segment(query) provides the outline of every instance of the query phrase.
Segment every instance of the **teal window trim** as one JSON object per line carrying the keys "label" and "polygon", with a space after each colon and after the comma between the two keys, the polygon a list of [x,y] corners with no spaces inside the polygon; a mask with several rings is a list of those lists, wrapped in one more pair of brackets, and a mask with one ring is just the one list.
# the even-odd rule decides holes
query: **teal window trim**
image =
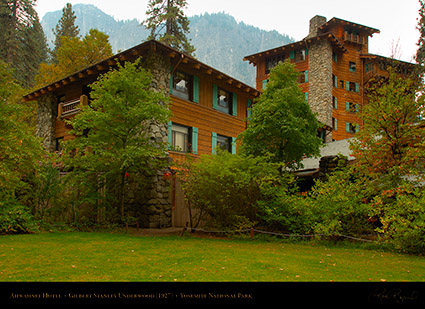
{"label": "teal window trim", "polygon": [[232,114],[233,116],[237,116],[237,93],[233,93],[232,96]]}
{"label": "teal window trim", "polygon": [[263,80],[262,83],[262,89],[265,90],[266,88],[266,86],[268,82],[267,78],[266,80]]}
{"label": "teal window trim", "polygon": [[193,76],[193,102],[198,103],[199,103],[199,77],[197,76]]}
{"label": "teal window trim", "polygon": [[309,82],[308,81],[308,71],[307,69],[304,73],[305,77],[305,83]]}
{"label": "teal window trim", "polygon": [[232,137],[232,154],[236,154],[236,138]]}
{"label": "teal window trim", "polygon": [[198,128],[194,127],[192,127],[192,150],[193,154],[198,154]]}
{"label": "teal window trim", "polygon": [[218,108],[218,89],[217,85],[213,84],[213,96],[212,100],[213,108],[216,109]]}
{"label": "teal window trim", "polygon": [[172,141],[172,121],[169,121],[168,124],[168,147],[169,151],[171,149]]}
{"label": "teal window trim", "polygon": [[211,142],[212,150],[212,154],[217,154],[217,133],[213,132],[212,133],[212,144]]}

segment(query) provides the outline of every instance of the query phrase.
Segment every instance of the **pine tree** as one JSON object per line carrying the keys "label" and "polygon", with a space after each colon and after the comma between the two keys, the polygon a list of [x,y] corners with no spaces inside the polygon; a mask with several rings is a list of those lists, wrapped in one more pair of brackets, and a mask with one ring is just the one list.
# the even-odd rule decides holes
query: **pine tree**
{"label": "pine tree", "polygon": [[34,8],[36,0],[1,0],[0,5],[0,58],[12,66],[14,73],[14,77],[25,87],[31,87],[34,82],[34,77],[41,62],[47,58],[47,51],[46,40],[42,28],[40,24],[38,15]]}
{"label": "pine tree", "polygon": [[195,50],[194,46],[190,44],[190,40],[186,36],[189,32],[189,21],[182,10],[187,6],[187,0],[150,0],[148,6],[148,10],[146,13],[149,17],[143,22],[147,29],[151,31],[148,39],[156,39],[165,44],[189,55],[193,54]]}
{"label": "pine tree", "polygon": [[54,48],[51,53],[53,63],[57,63],[57,52],[59,47],[61,43],[61,37],[65,36],[71,38],[78,37],[79,33],[79,29],[75,24],[76,17],[71,4],[67,3],[65,7],[63,8],[62,12],[62,16],[55,28],[56,29],[52,29],[54,36],[55,34]]}

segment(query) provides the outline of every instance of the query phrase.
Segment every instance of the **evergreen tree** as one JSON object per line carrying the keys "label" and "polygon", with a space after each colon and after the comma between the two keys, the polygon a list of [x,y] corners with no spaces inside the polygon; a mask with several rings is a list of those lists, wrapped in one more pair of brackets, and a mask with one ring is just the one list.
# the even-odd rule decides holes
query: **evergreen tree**
{"label": "evergreen tree", "polygon": [[60,46],[61,42],[61,37],[65,36],[71,38],[78,37],[79,33],[79,29],[75,24],[76,17],[71,4],[67,2],[66,6],[62,9],[63,14],[55,28],[56,29],[52,29],[54,36],[55,34],[54,48],[51,53],[52,57],[52,62],[57,64],[57,52]]}
{"label": "evergreen tree", "polygon": [[47,51],[46,40],[36,12],[34,8],[36,0],[1,0],[0,5],[0,58],[11,66],[14,72],[14,77],[25,87],[29,87],[33,85],[35,75],[41,62],[47,58]]}
{"label": "evergreen tree", "polygon": [[150,0],[148,6],[148,10],[146,13],[149,17],[143,22],[147,29],[151,31],[148,39],[156,39],[168,45],[191,56],[196,49],[190,44],[190,40],[186,36],[189,32],[189,20],[184,14],[183,10],[187,5],[187,0]]}

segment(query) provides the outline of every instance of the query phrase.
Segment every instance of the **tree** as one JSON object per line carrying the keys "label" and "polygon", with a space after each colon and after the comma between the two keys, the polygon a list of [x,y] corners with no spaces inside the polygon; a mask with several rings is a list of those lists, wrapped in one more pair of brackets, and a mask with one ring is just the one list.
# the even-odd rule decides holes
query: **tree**
{"label": "tree", "polygon": [[53,31],[54,36],[55,34],[54,48],[51,53],[53,63],[57,63],[57,53],[59,48],[61,44],[61,38],[63,37],[74,38],[78,37],[79,33],[79,29],[75,24],[76,17],[71,4],[67,3],[65,7],[63,8],[62,12],[62,16],[58,23]]}
{"label": "tree", "polygon": [[253,107],[251,116],[248,122],[247,130],[242,133],[239,137],[242,141],[242,149],[244,153],[256,156],[265,156],[270,155],[271,161],[281,163],[283,168],[295,168],[299,167],[304,156],[314,156],[319,155],[319,148],[321,142],[317,135],[317,131],[319,124],[315,116],[311,110],[298,84],[298,79],[299,73],[290,62],[286,61],[278,64],[275,68],[271,70],[269,81],[265,90]]}
{"label": "tree", "polygon": [[375,84],[370,90],[368,101],[359,115],[364,124],[363,128],[352,142],[353,155],[357,160],[357,168],[380,183],[386,182],[392,186],[396,185],[401,181],[401,177],[411,174],[418,174],[421,164],[421,159],[425,154],[425,146],[424,142],[425,132],[425,127],[419,120],[419,116],[424,114],[425,108],[423,96],[418,96],[417,84],[413,79],[399,76],[395,69],[390,68],[388,80]]}
{"label": "tree", "polygon": [[417,45],[418,45],[418,49],[416,55],[416,62],[420,65],[417,67],[421,72],[420,71],[421,75],[424,72],[425,68],[425,1],[423,0],[419,0],[420,6],[420,8],[419,13],[420,17],[418,20],[418,24],[417,28],[420,32],[420,36]]}
{"label": "tree", "polygon": [[151,31],[148,39],[157,39],[167,45],[183,52],[191,56],[196,49],[190,44],[190,40],[186,36],[189,32],[189,20],[184,14],[183,10],[187,5],[187,0],[150,0],[148,6],[148,10],[146,13],[149,17],[143,22],[147,29]]}
{"label": "tree", "polygon": [[34,131],[28,124],[26,120],[27,108],[19,103],[23,93],[23,89],[13,78],[12,70],[9,65],[0,60],[0,130],[1,134],[0,139],[0,234],[4,233],[21,232],[28,232],[33,223],[30,208],[33,198],[34,184],[37,180],[40,165],[43,161],[44,156],[44,152],[39,139],[35,137]]}
{"label": "tree", "polygon": [[118,64],[118,68],[107,73],[91,86],[92,90],[91,94],[92,100],[90,106],[86,106],[71,122],[73,129],[70,133],[77,137],[73,140],[65,143],[65,168],[72,170],[71,174],[82,179],[96,179],[106,184],[109,188],[116,184],[115,190],[107,190],[108,197],[113,201],[120,216],[124,218],[124,201],[126,193],[126,180],[131,175],[136,175],[140,178],[147,174],[155,173],[162,163],[166,150],[166,143],[161,144],[153,141],[149,133],[150,123],[166,124],[170,116],[166,96],[151,89],[152,77],[147,71],[140,67],[141,58],[134,63],[126,63],[122,66]]}
{"label": "tree", "polygon": [[41,62],[46,60],[47,56],[47,49],[46,40],[36,12],[34,9],[35,0],[2,0],[0,7],[0,58],[11,65],[13,69],[14,78],[20,82],[25,87],[29,87],[33,85],[35,75]]}
{"label": "tree", "polygon": [[36,84],[40,87],[53,82],[57,80],[80,70],[98,62],[113,55],[111,46],[109,42],[109,36],[96,29],[91,29],[83,39],[76,37],[71,37],[65,36],[61,37],[61,43],[57,51],[57,63],[55,64],[42,63],[36,78]]}

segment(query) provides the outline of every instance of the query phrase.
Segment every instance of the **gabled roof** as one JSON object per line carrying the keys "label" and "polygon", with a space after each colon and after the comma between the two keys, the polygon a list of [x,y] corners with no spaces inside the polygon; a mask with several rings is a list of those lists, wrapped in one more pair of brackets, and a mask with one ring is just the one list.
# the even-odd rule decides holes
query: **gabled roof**
{"label": "gabled roof", "polygon": [[281,53],[285,51],[290,51],[302,48],[308,48],[308,44],[315,41],[324,40],[329,40],[334,47],[345,53],[348,50],[344,47],[343,43],[339,41],[333,33],[329,32],[316,36],[317,37],[306,38],[302,40],[282,46],[274,48],[264,51],[247,56],[244,57],[243,60],[252,63],[256,64],[256,59],[263,56],[267,57],[276,55]]}
{"label": "gabled roof", "polygon": [[370,36],[375,33],[380,33],[380,30],[370,27],[355,23],[334,17],[330,20],[321,26],[319,28],[320,31],[325,31],[325,32],[329,31],[330,27],[336,24],[341,24],[349,26],[352,28],[367,32]]}
{"label": "gabled roof", "polygon": [[23,97],[23,101],[28,101],[33,100],[48,93],[57,91],[63,88],[94,75],[105,73],[118,62],[133,61],[150,51],[159,52],[169,57],[174,67],[182,63],[191,66],[194,70],[199,71],[199,75],[211,76],[224,81],[228,84],[230,88],[240,89],[255,96],[259,94],[258,90],[220,71],[194,58],[155,40],[149,40],[127,50],[112,56],[72,74],[40,88],[29,93]]}

